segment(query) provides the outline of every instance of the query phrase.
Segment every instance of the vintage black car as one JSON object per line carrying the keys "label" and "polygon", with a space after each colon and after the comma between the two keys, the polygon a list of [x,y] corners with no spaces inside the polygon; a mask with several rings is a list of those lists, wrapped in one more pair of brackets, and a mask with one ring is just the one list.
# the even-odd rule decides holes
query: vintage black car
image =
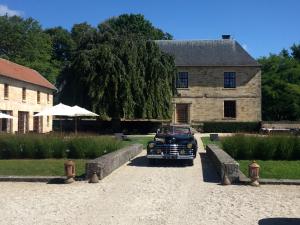
{"label": "vintage black car", "polygon": [[193,161],[196,156],[197,150],[197,142],[189,126],[179,125],[166,125],[159,128],[155,136],[154,140],[149,142],[147,148],[147,157],[150,164],[155,163],[155,160],[160,159],[184,160],[193,166]]}

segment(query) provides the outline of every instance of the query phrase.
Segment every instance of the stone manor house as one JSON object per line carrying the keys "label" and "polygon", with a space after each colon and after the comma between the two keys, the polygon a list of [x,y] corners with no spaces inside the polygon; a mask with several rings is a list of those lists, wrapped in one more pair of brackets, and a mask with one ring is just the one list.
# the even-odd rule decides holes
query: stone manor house
{"label": "stone manor house", "polygon": [[222,35],[222,39],[218,40],[200,40],[190,41],[160,40],[156,42],[163,51],[175,57],[175,63],[178,71],[176,81],[177,95],[173,98],[174,110],[172,121],[174,123],[184,123],[195,124],[210,121],[226,122],[224,121],[239,122],[256,122],[261,121],[261,71],[260,66],[257,61],[252,58],[238,42],[230,38],[230,35]]}
{"label": "stone manor house", "polygon": [[0,119],[0,132],[15,133],[26,133],[30,131],[41,133],[52,131],[52,119],[50,116],[40,117],[33,117],[33,115],[53,105],[53,92],[56,88],[40,74],[34,70],[0,58],[0,112],[13,116],[13,119]]}

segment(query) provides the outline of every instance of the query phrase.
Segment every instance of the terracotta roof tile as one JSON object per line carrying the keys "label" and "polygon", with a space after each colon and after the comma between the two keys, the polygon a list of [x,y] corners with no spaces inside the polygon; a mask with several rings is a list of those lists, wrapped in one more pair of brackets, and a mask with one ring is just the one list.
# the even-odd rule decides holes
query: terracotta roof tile
{"label": "terracotta roof tile", "polygon": [[4,59],[0,58],[0,75],[18,80],[19,80],[34,84],[51,89],[56,90],[55,86],[52,84],[45,78],[39,73],[36,71],[27,67],[20,65]]}

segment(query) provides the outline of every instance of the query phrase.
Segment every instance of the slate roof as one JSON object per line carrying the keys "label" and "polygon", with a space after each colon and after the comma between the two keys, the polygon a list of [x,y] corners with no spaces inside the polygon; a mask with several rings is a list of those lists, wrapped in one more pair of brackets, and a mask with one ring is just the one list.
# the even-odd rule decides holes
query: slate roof
{"label": "slate roof", "polygon": [[22,81],[30,83],[44,87],[54,90],[56,90],[55,86],[52,84],[45,78],[39,73],[36,71],[27,67],[20,65],[4,59],[0,58],[0,75],[3,76]]}
{"label": "slate roof", "polygon": [[175,62],[176,66],[260,66],[256,60],[252,57],[249,54],[238,42],[232,39],[223,39],[219,40],[193,40],[189,41],[169,40],[157,40],[156,42],[159,46],[163,52],[167,53],[175,57]]}

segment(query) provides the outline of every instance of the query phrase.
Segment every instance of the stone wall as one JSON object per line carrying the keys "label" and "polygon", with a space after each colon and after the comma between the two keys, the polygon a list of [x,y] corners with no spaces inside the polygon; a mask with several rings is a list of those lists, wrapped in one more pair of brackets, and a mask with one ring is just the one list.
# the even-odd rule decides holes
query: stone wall
{"label": "stone wall", "polygon": [[88,161],[86,164],[86,179],[88,179],[92,176],[95,171],[99,178],[100,179],[102,179],[127,162],[133,158],[137,155],[142,152],[143,146],[140,144],[135,144],[121,149],[117,151],[110,153],[100,157],[93,160]]}
{"label": "stone wall", "polygon": [[[18,131],[18,112],[20,111],[29,112],[29,131],[33,131],[33,115],[37,112],[39,112],[53,105],[53,90],[36,85],[21,81],[1,76],[0,77],[0,110],[6,110],[13,111],[13,115],[17,119],[13,119],[12,132]],[[49,117],[49,122],[47,125],[47,118],[45,115],[43,118],[43,128],[42,132],[48,132],[52,130],[52,119],[53,118]],[[4,84],[9,84],[9,96],[6,100],[4,97]],[[26,101],[22,101],[22,88],[26,88]],[[40,91],[40,104],[37,103],[37,91]],[[49,102],[47,99],[47,94],[49,94]]]}
{"label": "stone wall", "polygon": [[[189,122],[193,124],[195,123],[209,121],[223,121],[250,122],[261,121],[261,70],[257,67],[178,67],[178,72],[189,72],[189,87],[177,89],[179,95],[173,98],[174,107],[173,122],[176,121],[176,112],[175,108],[177,103],[184,103],[189,104]],[[236,119],[230,119],[224,118],[224,100],[236,100]],[[236,72],[236,88],[224,88],[224,72]]]}
{"label": "stone wall", "polygon": [[263,122],[262,123],[262,127],[264,128],[268,128],[285,129],[300,129],[300,122],[296,121],[265,121]]}
{"label": "stone wall", "polygon": [[206,146],[206,152],[208,156],[213,162],[215,166],[216,170],[222,180],[225,172],[232,184],[233,183],[239,182],[239,165],[234,159],[221,149],[217,146],[212,144]]}

